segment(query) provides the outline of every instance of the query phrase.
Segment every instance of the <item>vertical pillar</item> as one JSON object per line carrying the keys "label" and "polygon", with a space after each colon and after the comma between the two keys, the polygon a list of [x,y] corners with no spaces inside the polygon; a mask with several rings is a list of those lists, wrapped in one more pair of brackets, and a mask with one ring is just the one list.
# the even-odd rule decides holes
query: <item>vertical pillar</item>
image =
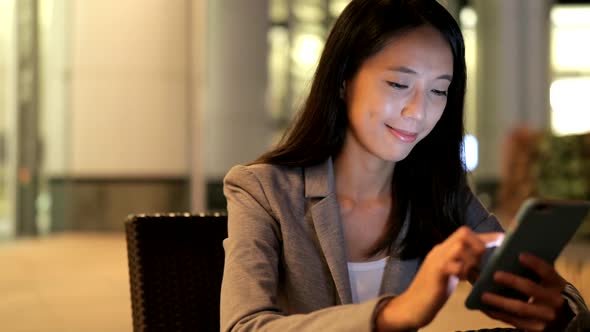
{"label": "vertical pillar", "polygon": [[513,128],[523,125],[535,128],[549,128],[549,54],[549,16],[552,0],[472,0],[478,16],[477,31],[477,52],[478,58],[477,81],[477,134],[480,145],[480,162],[475,174],[477,183],[497,183],[499,175],[501,151],[507,136]]}
{"label": "vertical pillar", "polygon": [[17,164],[16,231],[16,235],[37,235],[36,216],[36,201],[38,193],[39,156],[40,150],[38,135],[39,91],[39,70],[38,47],[39,43],[38,32],[38,0],[20,0],[16,2],[17,42]]}
{"label": "vertical pillar", "polygon": [[190,185],[190,205],[191,211],[200,212],[205,210],[205,183],[203,161],[205,155],[202,151],[205,145],[203,131],[205,127],[203,120],[205,88],[206,48],[206,36],[208,17],[207,19],[208,0],[186,0],[187,2],[189,16],[187,19],[189,29],[187,42],[189,46],[188,63],[189,70],[188,85],[188,104],[189,112],[188,135],[189,138],[187,155],[189,159]]}
{"label": "vertical pillar", "polygon": [[217,192],[219,197],[220,181],[232,165],[250,162],[269,147],[272,132],[269,117],[266,110],[267,60],[268,53],[267,36],[269,25],[269,0],[216,0],[207,2],[206,46],[205,55],[206,61],[201,118],[202,140],[199,146],[201,150],[200,158],[204,177],[209,188]]}
{"label": "vertical pillar", "polygon": [[527,78],[523,93],[524,119],[529,126],[536,129],[549,129],[551,126],[549,92],[551,81],[551,52],[550,48],[551,30],[550,12],[553,4],[552,0],[526,0],[522,3],[526,6],[521,12],[524,18],[520,20],[522,29],[527,33],[523,39],[525,53],[523,59],[524,70]]}

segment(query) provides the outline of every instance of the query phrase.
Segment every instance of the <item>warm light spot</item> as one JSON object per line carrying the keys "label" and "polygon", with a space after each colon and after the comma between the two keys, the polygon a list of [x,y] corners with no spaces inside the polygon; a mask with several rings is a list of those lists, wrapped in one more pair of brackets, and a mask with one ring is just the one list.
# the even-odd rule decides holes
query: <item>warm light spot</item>
{"label": "warm light spot", "polygon": [[475,28],[475,27],[477,23],[477,14],[473,8],[471,7],[465,7],[460,11],[459,18],[462,28]]}
{"label": "warm light spot", "polygon": [[551,13],[552,31],[552,53],[551,57],[554,70],[578,72],[590,70],[590,44],[587,39],[590,34],[590,8],[587,6],[582,7],[578,6],[561,6],[552,9]]}
{"label": "warm light spot", "polygon": [[320,55],[323,48],[324,42],[319,36],[311,34],[299,34],[295,39],[292,56],[296,63],[302,67],[306,68],[315,67]]}
{"label": "warm light spot", "polygon": [[590,131],[590,105],[587,100],[590,89],[590,77],[582,78],[562,79],[554,81],[551,85],[550,90],[550,103],[552,108],[551,117],[551,121],[553,132],[557,135],[567,135],[583,133]]}
{"label": "warm light spot", "polygon": [[467,134],[469,135],[465,135],[463,143],[463,156],[464,162],[468,171],[473,171],[478,165],[478,142],[476,138],[472,135]]}

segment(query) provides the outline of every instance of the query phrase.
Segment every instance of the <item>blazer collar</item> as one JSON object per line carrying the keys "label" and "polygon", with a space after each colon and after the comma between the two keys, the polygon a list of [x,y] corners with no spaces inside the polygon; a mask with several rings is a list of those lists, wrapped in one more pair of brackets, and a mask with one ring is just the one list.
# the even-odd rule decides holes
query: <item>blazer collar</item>
{"label": "blazer collar", "polygon": [[322,198],[327,196],[331,193],[335,193],[335,186],[333,162],[331,157],[322,163],[309,167],[305,168],[304,172],[305,188],[305,198]]}
{"label": "blazer collar", "polygon": [[305,182],[305,197],[311,199],[311,215],[320,246],[332,276],[338,295],[339,304],[345,304],[352,303],[352,298],[347,265],[347,257],[339,207],[335,191],[334,172],[332,159],[328,158],[325,162],[314,166],[305,168],[304,172]]}

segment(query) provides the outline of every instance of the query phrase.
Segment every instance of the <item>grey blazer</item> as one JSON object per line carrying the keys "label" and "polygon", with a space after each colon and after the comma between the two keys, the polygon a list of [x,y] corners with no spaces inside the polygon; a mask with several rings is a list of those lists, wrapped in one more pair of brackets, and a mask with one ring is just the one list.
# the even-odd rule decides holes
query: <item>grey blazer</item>
{"label": "grey blazer", "polygon": [[[225,255],[225,265],[221,293],[221,331],[371,331],[378,303],[385,298],[402,293],[410,284],[420,265],[420,260],[401,260],[391,257],[386,265],[379,297],[360,304],[352,304],[344,240],[335,188],[332,160],[309,168],[289,168],[265,164],[246,166],[237,166],[231,169],[224,179],[224,191],[228,204],[228,238],[224,241]],[[488,213],[475,196],[471,195],[466,218],[468,226],[477,232],[503,231],[494,216]]]}

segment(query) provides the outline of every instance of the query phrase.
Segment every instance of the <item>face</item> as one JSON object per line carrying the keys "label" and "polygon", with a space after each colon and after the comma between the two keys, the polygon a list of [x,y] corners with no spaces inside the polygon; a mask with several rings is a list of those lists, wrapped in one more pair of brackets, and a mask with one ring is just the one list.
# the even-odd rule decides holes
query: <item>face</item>
{"label": "face", "polygon": [[393,37],[383,49],[363,63],[354,77],[345,83],[345,97],[349,118],[349,126],[345,148],[353,144],[381,160],[395,162],[404,159],[416,144],[429,134],[441,117],[447,102],[448,89],[452,79],[453,69],[453,56],[448,43],[438,31],[428,26],[422,26]]}

